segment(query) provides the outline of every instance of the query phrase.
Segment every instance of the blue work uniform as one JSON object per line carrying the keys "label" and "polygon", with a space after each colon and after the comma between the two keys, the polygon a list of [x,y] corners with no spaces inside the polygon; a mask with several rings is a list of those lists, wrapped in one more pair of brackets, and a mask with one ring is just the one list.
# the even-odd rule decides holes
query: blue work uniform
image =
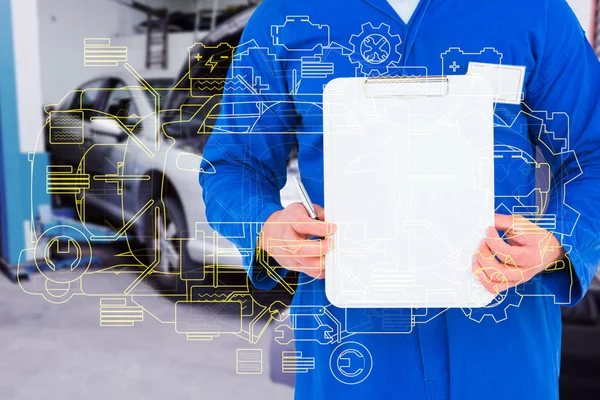
{"label": "blue work uniform", "polygon": [[[495,186],[497,212],[508,213],[533,209],[537,196],[546,196],[543,225],[554,233],[568,253],[567,261],[500,295],[489,307],[477,309],[409,309],[389,310],[339,309],[328,304],[323,280],[315,281],[301,273],[292,306],[312,306],[318,316],[296,315],[296,349],[306,360],[315,359],[296,379],[296,399],[506,399],[558,399],[561,338],[561,305],[574,305],[584,296],[600,259],[600,65],[572,10],[564,0],[506,0],[500,1],[422,0],[407,25],[401,20],[386,0],[266,0],[259,6],[247,24],[230,70],[218,116],[203,156],[214,166],[216,174],[200,174],[207,217],[212,227],[235,243],[243,255],[248,272],[256,288],[271,289],[286,270],[256,253],[256,239],[262,223],[281,206],[280,191],[286,181],[286,160],[296,145],[301,178],[313,202],[324,204],[322,91],[327,82],[337,77],[430,76],[465,74],[471,62],[525,67],[521,104],[497,101],[494,108]],[[340,322],[342,334],[316,329],[324,318]],[[535,181],[546,165],[551,173],[549,186]]]}

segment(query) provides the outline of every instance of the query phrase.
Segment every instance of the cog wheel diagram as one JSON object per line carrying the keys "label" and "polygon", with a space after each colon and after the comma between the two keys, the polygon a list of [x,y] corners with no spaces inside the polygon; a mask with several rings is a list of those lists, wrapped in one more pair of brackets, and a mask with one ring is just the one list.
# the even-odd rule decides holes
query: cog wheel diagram
{"label": "cog wheel diagram", "polygon": [[468,318],[476,322],[481,323],[485,317],[491,317],[496,322],[500,322],[506,320],[508,317],[507,312],[510,307],[519,307],[523,298],[523,295],[517,292],[513,286],[510,289],[498,295],[491,303],[484,307],[478,308],[463,308],[463,311]]}
{"label": "cog wheel diagram", "polygon": [[399,35],[392,35],[390,31],[390,26],[382,23],[376,28],[369,22],[362,25],[362,30],[360,34],[351,36],[350,43],[353,47],[353,51],[350,55],[350,59],[352,63],[360,65],[361,72],[367,76],[379,76],[384,75],[389,72],[389,67],[395,63],[399,63],[402,55],[399,53],[398,48],[402,41]]}

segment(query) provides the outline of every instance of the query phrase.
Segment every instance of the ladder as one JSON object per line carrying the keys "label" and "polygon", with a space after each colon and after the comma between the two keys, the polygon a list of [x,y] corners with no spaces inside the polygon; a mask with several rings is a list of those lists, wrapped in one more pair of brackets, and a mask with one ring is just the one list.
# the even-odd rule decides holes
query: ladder
{"label": "ladder", "polygon": [[[151,69],[155,67],[166,69],[168,68],[168,9],[164,8],[147,10],[146,43],[146,68]],[[153,23],[152,18],[154,16],[159,18],[161,22],[160,24]]]}
{"label": "ladder", "polygon": [[[112,1],[139,11],[145,13],[147,17],[146,36],[146,60],[145,65],[147,69],[157,66],[163,69],[168,69],[168,21],[169,13],[167,8],[154,8],[134,0],[112,0]],[[152,16],[158,18],[160,22],[159,24],[153,24]]]}

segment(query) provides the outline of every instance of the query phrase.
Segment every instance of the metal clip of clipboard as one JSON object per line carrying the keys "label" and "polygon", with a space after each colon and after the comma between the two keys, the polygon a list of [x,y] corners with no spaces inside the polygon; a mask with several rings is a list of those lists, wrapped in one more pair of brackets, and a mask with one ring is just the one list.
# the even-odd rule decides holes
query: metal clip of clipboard
{"label": "metal clip of clipboard", "polygon": [[370,98],[395,97],[416,97],[447,96],[449,93],[449,78],[442,76],[434,77],[384,77],[368,78],[364,80],[363,91],[364,97]]}

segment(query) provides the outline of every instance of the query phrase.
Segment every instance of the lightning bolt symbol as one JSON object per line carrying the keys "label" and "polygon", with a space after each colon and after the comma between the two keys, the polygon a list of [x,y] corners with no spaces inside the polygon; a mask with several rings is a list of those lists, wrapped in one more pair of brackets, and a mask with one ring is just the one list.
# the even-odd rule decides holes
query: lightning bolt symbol
{"label": "lightning bolt symbol", "polygon": [[217,65],[218,63],[214,61],[213,62],[213,57],[211,54],[211,57],[206,61],[205,66],[209,66],[211,67],[211,71],[209,72],[212,72]]}

